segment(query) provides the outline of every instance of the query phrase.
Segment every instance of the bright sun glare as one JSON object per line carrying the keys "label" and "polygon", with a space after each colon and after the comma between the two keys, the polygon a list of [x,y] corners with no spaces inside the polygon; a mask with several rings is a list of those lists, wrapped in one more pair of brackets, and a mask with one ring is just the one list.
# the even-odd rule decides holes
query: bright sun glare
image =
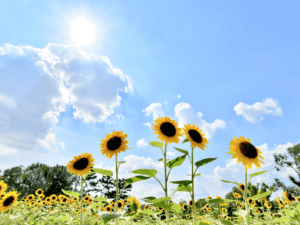
{"label": "bright sun glare", "polygon": [[71,23],[71,35],[75,42],[76,41],[78,44],[83,45],[87,45],[92,43],[95,39],[95,29],[93,24],[89,21],[85,19],[78,19],[72,22]]}

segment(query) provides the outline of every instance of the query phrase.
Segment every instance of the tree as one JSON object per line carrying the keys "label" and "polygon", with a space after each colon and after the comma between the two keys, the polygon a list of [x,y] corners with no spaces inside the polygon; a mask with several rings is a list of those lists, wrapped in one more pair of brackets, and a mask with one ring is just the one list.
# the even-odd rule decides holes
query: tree
{"label": "tree", "polygon": [[[98,179],[98,181],[92,181],[97,178],[96,174],[90,174],[86,177],[85,181],[85,193],[95,192],[99,192],[103,195],[100,196],[110,199],[113,199],[114,203],[116,200],[116,189],[115,185],[115,184],[110,176],[108,176],[104,175],[101,179]],[[130,195],[126,195],[127,192],[131,191],[132,185],[133,184],[129,184],[127,187],[126,184],[124,177],[123,179],[118,179],[118,200],[123,200],[130,197],[128,196]],[[98,188],[99,187],[98,185],[100,184],[104,185],[102,189]],[[89,185],[93,189],[86,189]],[[121,195],[120,193],[123,188],[124,188]],[[110,191],[111,189],[115,189],[115,190]]]}
{"label": "tree", "polygon": [[1,178],[7,185],[6,193],[10,192],[11,191],[17,191],[22,196],[24,196],[26,192],[26,188],[25,190],[23,183],[22,185],[23,175],[23,166],[17,166],[10,169],[5,170],[2,175]]}
{"label": "tree", "polygon": [[[300,166],[300,142],[299,144],[292,146],[294,147],[289,147],[287,150],[290,155],[294,158],[294,162],[288,161],[287,162],[287,158],[286,154],[282,155],[283,154],[273,154],[274,160],[275,158],[275,163],[279,165],[280,167],[284,167],[286,165],[294,169],[298,176],[299,179],[300,177],[300,172],[299,174]],[[273,189],[274,187],[274,192],[281,188],[282,189],[290,194],[294,196],[299,196],[300,192],[299,188],[300,186],[300,182],[295,179],[294,177],[289,175],[289,179],[291,180],[294,185],[295,186],[290,187],[286,187],[277,177],[273,179],[277,182],[272,184]],[[279,171],[281,170],[279,168],[275,166],[276,170]],[[295,169],[293,165],[297,166],[296,167]]]}
{"label": "tree", "polygon": [[[70,192],[75,190],[71,187],[73,183],[78,184],[80,181],[80,179],[74,175],[68,172],[65,166],[61,166],[57,165],[53,167],[50,167],[44,164],[37,163],[30,166],[28,166],[24,171],[23,166],[15,167],[5,170],[2,176],[4,181],[8,187],[6,191],[7,192],[15,190],[19,193],[18,199],[21,200],[24,196],[28,196],[30,194],[35,194],[36,189],[41,189],[44,191],[44,195],[47,197],[53,194],[59,195],[60,194],[64,194],[61,189],[69,190]],[[75,188],[76,191],[76,185]]]}

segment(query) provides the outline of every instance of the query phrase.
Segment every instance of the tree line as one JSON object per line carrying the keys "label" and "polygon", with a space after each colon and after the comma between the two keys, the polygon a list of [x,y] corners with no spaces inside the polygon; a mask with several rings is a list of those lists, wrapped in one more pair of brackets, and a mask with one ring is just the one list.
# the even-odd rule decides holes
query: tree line
{"label": "tree line", "polygon": [[[35,195],[36,190],[42,189],[46,198],[53,194],[57,195],[65,195],[62,191],[62,189],[69,191],[81,192],[81,177],[75,175],[67,170],[66,166],[58,165],[51,167],[41,163],[29,165],[25,170],[23,165],[7,169],[2,173],[0,169],[0,181],[3,180],[7,185],[6,194],[10,191],[16,191],[20,194],[18,197],[18,201],[22,200],[24,196],[27,196],[31,194]],[[83,196],[88,195],[94,191],[100,194],[94,197],[100,197],[100,196],[116,200],[116,193],[115,186],[111,177],[103,175],[103,178],[96,180],[98,175],[94,174],[90,174],[86,177],[83,188]],[[129,197],[125,192],[131,191],[132,186],[131,184],[126,187],[125,178],[122,179],[118,179],[118,191],[119,195],[118,199],[123,200]],[[120,196],[120,192],[124,187],[124,190]]]}

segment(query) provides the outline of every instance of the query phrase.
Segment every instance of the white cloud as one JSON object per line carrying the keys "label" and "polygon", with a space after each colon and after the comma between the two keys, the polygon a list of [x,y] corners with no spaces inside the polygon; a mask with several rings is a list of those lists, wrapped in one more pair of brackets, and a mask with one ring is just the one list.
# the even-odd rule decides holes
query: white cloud
{"label": "white cloud", "polygon": [[276,116],[282,115],[282,111],[280,107],[279,108],[278,103],[277,101],[272,99],[273,98],[266,98],[266,100],[263,100],[263,103],[259,102],[257,102],[251,106],[241,102],[235,106],[234,107],[235,112],[236,110],[236,115],[241,115],[248,121],[252,123],[256,123],[257,122],[259,123],[265,118],[260,116],[268,114],[272,114]]}
{"label": "white cloud", "polygon": [[193,109],[192,111],[190,104],[186,103],[180,103],[175,106],[175,115],[178,119],[178,127],[183,128],[184,128],[184,125],[189,124],[193,125],[198,126],[208,140],[212,138],[212,136],[216,134],[217,129],[224,129],[226,126],[226,122],[219,119],[214,119],[216,120],[212,123],[207,123],[205,120],[201,119],[203,116],[203,114],[198,112],[195,116]]}
{"label": "white cloud", "polygon": [[178,100],[180,97],[181,99],[181,95],[177,95]]}
{"label": "white cloud", "polygon": [[165,115],[164,111],[161,104],[159,103],[153,103],[144,110],[141,111],[146,112],[145,115],[149,116],[152,112],[153,114],[153,121],[154,121],[159,117],[164,117]]}
{"label": "white cloud", "polygon": [[[89,55],[82,51],[78,46],[72,45],[67,46],[55,44],[49,44],[43,49],[34,48],[30,46],[16,46],[5,44],[4,47],[0,47],[1,74],[0,93],[0,109],[1,113],[0,120],[1,127],[0,132],[0,142],[2,143],[0,154],[15,153],[22,150],[27,151],[32,151],[42,146],[52,151],[56,152],[58,146],[63,147],[63,143],[58,143],[55,138],[55,134],[51,133],[56,124],[60,115],[66,109],[66,104],[71,103],[75,110],[73,119],[81,119],[84,123],[95,122],[104,122],[111,123],[109,118],[114,112],[112,109],[120,105],[121,97],[118,95],[118,91],[133,92],[132,84],[128,77],[122,73],[119,69],[113,68],[108,58],[104,56],[93,55]],[[111,121],[124,120],[124,116],[120,114],[111,117]]]}
{"label": "white cloud", "polygon": [[140,147],[141,147],[149,145],[150,144],[146,143],[144,139],[140,139],[139,141],[138,139],[137,146]]}
{"label": "white cloud", "polygon": [[145,123],[142,123],[146,126],[150,128],[148,129],[152,129],[152,127],[151,123],[147,123],[149,122]]}
{"label": "white cloud", "polygon": [[[200,130],[204,133],[205,137],[205,138],[209,139],[213,138],[211,137],[216,134],[217,129],[222,129],[226,127],[226,122],[219,119],[215,119],[215,121],[211,124],[206,122],[205,120],[201,119],[203,116],[203,114],[198,112],[195,116],[193,109],[192,111],[190,104],[186,103],[180,103],[175,106],[175,115],[178,119],[178,127],[183,128],[185,127],[183,126],[189,123],[189,124],[199,126]],[[154,122],[158,117],[165,117],[165,113],[160,103],[153,103],[148,107],[146,109],[141,111],[146,112],[146,115],[150,115],[150,113],[153,113],[153,118]],[[181,142],[186,138],[182,136],[181,138],[180,136],[180,142]],[[147,124],[149,123],[143,124],[146,125],[151,129],[153,128]],[[171,117],[171,119],[173,119],[174,120],[175,119]]]}

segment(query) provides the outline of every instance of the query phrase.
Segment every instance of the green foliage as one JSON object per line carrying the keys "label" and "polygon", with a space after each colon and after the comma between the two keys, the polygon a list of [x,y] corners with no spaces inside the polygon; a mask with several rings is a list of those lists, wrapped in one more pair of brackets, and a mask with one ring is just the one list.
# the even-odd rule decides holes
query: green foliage
{"label": "green foliage", "polygon": [[[98,181],[93,181],[97,178],[97,174],[90,174],[86,177],[85,182],[84,193],[90,194],[88,193],[94,192],[101,193],[101,196],[110,199],[116,200],[116,189],[115,184],[113,180],[110,176],[103,175],[103,177],[102,178],[97,180]],[[118,179],[118,200],[123,200],[130,197],[128,196],[130,195],[126,195],[127,192],[131,191],[132,185],[133,184],[126,185],[124,177],[123,179]],[[100,188],[100,183],[103,187],[104,188]],[[124,189],[120,195],[120,193],[123,188],[125,188]],[[87,189],[88,187],[92,187],[91,189]]]}
{"label": "green foliage", "polygon": [[65,166],[61,166],[57,165],[53,167],[50,167],[44,164],[36,163],[28,166],[25,170],[23,166],[14,167],[10,169],[7,169],[4,171],[2,176],[4,181],[7,185],[7,189],[6,192],[12,191],[16,191],[21,194],[18,196],[18,200],[21,200],[24,196],[28,196],[30,194],[35,194],[36,189],[41,189],[44,191],[44,195],[47,197],[53,194],[60,195],[58,194],[63,194],[62,189],[72,191],[77,191],[75,185],[75,189],[72,188],[73,184],[80,184],[80,178],[75,176],[74,174],[69,173]]}
{"label": "green foliage", "polygon": [[[300,168],[300,142],[299,144],[292,146],[294,147],[289,147],[287,150],[289,154],[293,157],[294,161],[295,162],[289,161],[287,161],[287,157],[285,153],[284,155],[274,153],[273,156],[275,160],[275,163],[281,167],[285,166],[290,167],[294,169],[298,176],[299,179],[300,177],[300,172],[299,174]],[[295,181],[297,180],[293,177],[289,175],[289,179],[291,180],[294,185],[295,186],[289,187],[285,186],[285,184],[281,182],[278,178],[273,178],[276,182],[271,185],[274,189],[273,193],[274,191],[275,193],[278,189],[282,189],[284,191],[285,191],[294,196],[298,196],[300,195],[300,191],[299,189],[300,185],[300,181]],[[279,168],[275,166],[276,170],[279,171],[281,170]]]}

